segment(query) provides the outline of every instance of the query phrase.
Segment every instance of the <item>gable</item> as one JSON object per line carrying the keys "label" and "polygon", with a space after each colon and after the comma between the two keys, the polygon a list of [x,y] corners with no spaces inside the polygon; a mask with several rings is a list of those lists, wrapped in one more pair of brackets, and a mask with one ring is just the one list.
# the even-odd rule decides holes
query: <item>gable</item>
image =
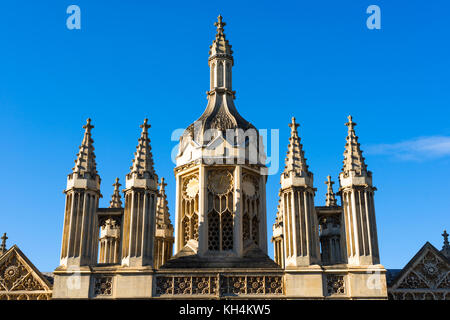
{"label": "gable", "polygon": [[433,246],[428,241],[403,269],[391,283],[390,289],[422,289],[427,290],[446,289],[450,289],[450,261]]}
{"label": "gable", "polygon": [[51,285],[47,280],[20,250],[17,246],[13,245],[0,259],[0,299],[47,299],[51,298]]}

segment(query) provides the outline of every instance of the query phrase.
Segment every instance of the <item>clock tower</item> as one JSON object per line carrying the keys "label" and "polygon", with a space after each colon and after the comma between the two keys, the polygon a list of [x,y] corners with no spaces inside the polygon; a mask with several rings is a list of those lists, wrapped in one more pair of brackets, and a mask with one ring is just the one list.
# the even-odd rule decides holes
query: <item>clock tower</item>
{"label": "clock tower", "polygon": [[259,135],[255,127],[241,116],[234,105],[235,93],[232,89],[232,67],[234,63],[231,47],[223,32],[225,24],[220,16],[215,24],[217,31],[209,52],[210,82],[210,89],[207,93],[208,102],[205,110],[198,120],[188,127],[181,138],[175,171],[176,181],[176,233],[175,254],[182,255],[189,253],[207,259],[230,257],[238,258],[245,256],[249,250],[256,250],[267,255],[267,237],[265,188],[267,179],[262,146]]}

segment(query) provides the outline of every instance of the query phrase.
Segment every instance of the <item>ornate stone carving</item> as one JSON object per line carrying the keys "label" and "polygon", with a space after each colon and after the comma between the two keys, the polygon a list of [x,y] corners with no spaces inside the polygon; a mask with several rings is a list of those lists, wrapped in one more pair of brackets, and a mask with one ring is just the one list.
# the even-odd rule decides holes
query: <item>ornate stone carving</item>
{"label": "ornate stone carving", "polygon": [[345,283],[344,276],[342,275],[336,275],[330,274],[326,276],[327,288],[327,294],[330,295],[341,295],[346,293],[345,290]]}
{"label": "ornate stone carving", "polygon": [[97,296],[110,296],[112,295],[113,285],[113,277],[111,276],[96,276],[94,279],[94,295]]}
{"label": "ornate stone carving", "polygon": [[192,294],[216,294],[217,286],[217,279],[214,277],[192,277]]}
{"label": "ornate stone carving", "polygon": [[187,198],[192,199],[198,194],[199,188],[199,182],[197,177],[193,177],[191,178],[186,180],[184,187],[184,191],[183,195]]}
{"label": "ornate stone carving", "polygon": [[160,296],[163,295],[215,295],[217,292],[217,278],[214,276],[194,276],[189,275],[185,276],[163,276],[157,277],[156,282],[156,295]]}
{"label": "ornate stone carving", "polygon": [[398,286],[399,289],[426,289],[443,288],[448,287],[448,276],[449,270],[448,266],[441,261],[436,255],[429,251],[423,257],[404,278]]}
{"label": "ornate stone carving", "polygon": [[282,276],[262,275],[246,275],[241,276],[222,276],[220,281],[221,285],[221,295],[259,295],[268,294],[279,295],[283,294],[283,287]]}
{"label": "ornate stone carving", "polygon": [[283,288],[283,279],[281,275],[265,275],[260,274],[256,275],[205,275],[201,276],[193,275],[178,276],[180,275],[168,276],[161,276],[157,277],[155,291],[157,296],[172,295],[216,295],[220,293],[221,296],[262,295],[281,295],[284,293]]}
{"label": "ornate stone carving", "polygon": [[213,194],[221,196],[221,195],[225,195],[232,190],[233,186],[233,178],[230,172],[226,170],[214,170],[216,171],[211,171],[210,174],[208,184],[208,188]]}
{"label": "ornate stone carving", "polygon": [[0,266],[0,300],[50,300],[52,295],[50,286],[47,282],[39,277],[43,277],[35,267],[27,262],[25,257],[21,251],[17,247],[13,247],[11,251],[2,256],[2,262]]}

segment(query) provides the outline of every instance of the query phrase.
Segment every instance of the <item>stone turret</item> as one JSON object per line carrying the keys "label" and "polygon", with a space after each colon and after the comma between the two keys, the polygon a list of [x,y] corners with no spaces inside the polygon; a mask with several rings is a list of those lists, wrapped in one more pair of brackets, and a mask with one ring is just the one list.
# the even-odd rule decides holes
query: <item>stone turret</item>
{"label": "stone turret", "polygon": [[158,193],[157,185],[158,179],[154,169],[153,158],[151,151],[150,140],[148,136],[148,130],[150,127],[146,118],[141,126],[142,130],[138,143],[132,165],[129,172],[126,177],[125,204],[123,223],[122,256],[122,265],[132,267],[153,266],[153,258],[155,226],[156,205]]}
{"label": "stone turret", "polygon": [[265,186],[267,178],[263,173],[267,169],[263,163],[264,151],[259,151],[259,135],[255,127],[240,115],[234,103],[235,93],[232,89],[232,69],[234,62],[231,46],[225,36],[223,18],[219,15],[216,25],[215,39],[210,47],[208,63],[210,68],[210,87],[207,93],[207,105],[202,115],[195,122],[188,126],[180,140],[179,151],[175,170],[177,185],[177,199],[175,224],[176,252],[193,252],[201,258],[216,259],[215,263],[224,263],[223,257],[241,258],[251,250],[259,250],[260,255],[265,257],[267,250],[267,235]]}
{"label": "stone turret", "polygon": [[356,124],[350,115],[346,124],[348,128],[347,140],[344,153],[343,169],[339,176],[342,205],[344,209],[348,262],[351,265],[370,265],[379,264],[379,256],[374,203],[374,192],[376,188],[372,186],[372,173],[368,170],[354,129]]}
{"label": "stone turret", "polygon": [[83,138],[75,163],[72,173],[69,174],[67,180],[67,187],[65,191],[66,197],[66,204],[60,265],[64,267],[75,266],[87,266],[95,264],[97,259],[98,241],[98,224],[96,214],[100,193],[100,178],[96,169],[96,165],[93,142],[91,131],[94,127],[91,123],[91,119],[87,119]]}
{"label": "stone turret", "polygon": [[286,267],[291,266],[299,267],[312,265],[320,263],[320,258],[317,217],[315,213],[314,199],[315,191],[313,184],[313,174],[309,171],[300,138],[297,129],[298,125],[293,117],[289,126],[291,130],[291,134],[289,140],[288,150],[285,161],[286,165],[281,176],[281,198],[283,210],[284,234],[284,241],[285,261]]}

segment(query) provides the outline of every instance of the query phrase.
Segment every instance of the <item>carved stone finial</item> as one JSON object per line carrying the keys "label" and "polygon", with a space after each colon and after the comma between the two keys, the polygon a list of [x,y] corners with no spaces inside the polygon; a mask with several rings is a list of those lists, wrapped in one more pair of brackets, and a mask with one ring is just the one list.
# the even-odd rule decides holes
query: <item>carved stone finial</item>
{"label": "carved stone finial", "polygon": [[326,202],[326,206],[337,206],[337,202],[335,196],[335,194],[333,190],[333,186],[334,182],[332,180],[331,182],[331,177],[329,174],[327,177],[327,181],[325,181],[326,186],[327,184]]}
{"label": "carved stone finial", "polygon": [[444,244],[445,246],[449,246],[448,236],[450,235],[446,232],[446,231],[445,229],[442,235],[444,238]]}
{"label": "carved stone finial", "polygon": [[87,124],[82,127],[87,130],[86,131],[86,132],[90,132],[91,129],[95,127],[92,125],[91,124],[91,118],[87,118],[86,123]]}
{"label": "carved stone finial", "polygon": [[148,124],[148,119],[146,118],[145,117],[144,122],[141,126],[140,124],[140,128],[144,129],[143,130],[143,132],[147,132],[148,130],[151,126],[152,125]]}
{"label": "carved stone finial", "polygon": [[4,233],[2,237],[1,236],[2,242],[0,248],[0,254],[4,254],[6,251],[6,241],[8,238],[6,233]]}
{"label": "carved stone finial", "polygon": [[347,126],[349,130],[354,130],[354,127],[358,124],[352,121],[354,120],[351,119],[353,119],[351,115],[348,116],[348,121],[345,125]]}
{"label": "carved stone finial", "polygon": [[166,184],[165,181],[164,177],[161,178],[160,186],[160,190],[161,192],[165,191],[165,187],[167,186],[167,182]]}
{"label": "carved stone finial", "polygon": [[227,23],[223,22],[223,18],[219,13],[218,19],[217,17],[218,21],[213,24],[217,27],[217,33],[219,34],[223,34],[224,29],[223,29],[226,24]]}
{"label": "carved stone finial", "polygon": [[450,246],[448,238],[449,235],[445,229],[442,235],[444,239],[444,244],[441,251],[447,258],[450,258]]}
{"label": "carved stone finial", "polygon": [[291,120],[291,124],[290,122],[289,127],[291,128],[291,132],[292,131],[298,130],[296,129],[300,126],[299,125],[297,122],[296,124],[295,117],[292,117]]}

